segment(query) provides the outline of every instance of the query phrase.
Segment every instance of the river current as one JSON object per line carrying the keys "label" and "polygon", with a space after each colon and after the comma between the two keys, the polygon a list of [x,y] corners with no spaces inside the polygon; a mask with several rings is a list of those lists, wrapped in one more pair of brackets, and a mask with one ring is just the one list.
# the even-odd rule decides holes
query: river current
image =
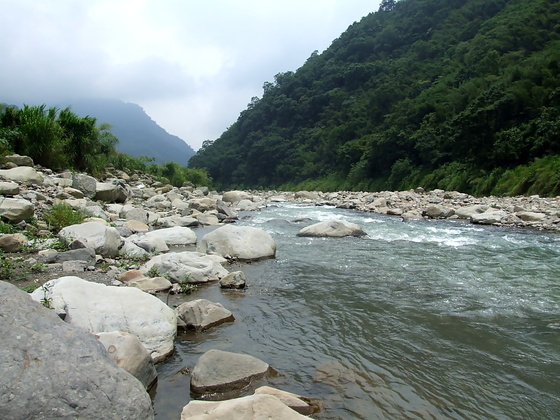
{"label": "river current", "polygon": [[[245,272],[249,288],[242,291],[223,291],[215,284],[204,286],[185,299],[204,298],[220,303],[233,312],[236,320],[205,332],[182,334],[177,338],[175,355],[158,367],[159,382],[154,401],[157,420],[179,419],[182,407],[190,401],[188,372],[202,354],[211,348],[249,354],[269,363],[279,374],[265,382],[271,386],[322,400],[323,408],[315,419],[560,419],[560,234],[480,226],[457,221],[404,221],[393,217],[333,208],[280,203],[258,212],[242,214],[238,224],[262,228],[272,235],[277,245],[276,259],[228,268]],[[295,234],[306,225],[333,218],[357,223],[368,235],[361,238],[299,238]],[[200,236],[209,230],[198,230]]]}

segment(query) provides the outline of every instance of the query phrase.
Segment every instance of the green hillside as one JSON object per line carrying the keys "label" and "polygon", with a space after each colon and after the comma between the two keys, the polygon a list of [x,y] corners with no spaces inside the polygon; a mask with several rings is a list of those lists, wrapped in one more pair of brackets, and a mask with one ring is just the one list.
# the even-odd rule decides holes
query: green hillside
{"label": "green hillside", "polygon": [[404,189],[415,187],[454,189],[476,194],[560,194],[560,2],[553,0],[404,0],[397,2],[385,0],[378,11],[353,24],[321,54],[314,52],[298,71],[276,74],[273,83],[265,83],[262,98],[253,98],[234,124],[215,141],[207,141],[197,155],[191,158],[190,166],[206,168],[219,187],[243,187],[369,190]]}

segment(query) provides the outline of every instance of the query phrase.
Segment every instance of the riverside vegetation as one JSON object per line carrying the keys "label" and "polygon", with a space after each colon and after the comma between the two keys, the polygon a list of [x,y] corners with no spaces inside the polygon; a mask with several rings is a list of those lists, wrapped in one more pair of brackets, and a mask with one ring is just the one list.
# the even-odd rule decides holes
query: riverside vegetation
{"label": "riverside vegetation", "polygon": [[215,141],[208,140],[188,164],[193,168],[206,168],[218,188],[280,188],[288,190],[406,190],[420,185],[428,189],[456,190],[478,196],[533,194],[552,196],[560,194],[560,4],[553,0],[400,0],[384,0],[379,10],[354,23],[322,53],[314,52],[298,70],[277,74],[272,82],[264,83],[262,98],[253,98],[234,124]]}

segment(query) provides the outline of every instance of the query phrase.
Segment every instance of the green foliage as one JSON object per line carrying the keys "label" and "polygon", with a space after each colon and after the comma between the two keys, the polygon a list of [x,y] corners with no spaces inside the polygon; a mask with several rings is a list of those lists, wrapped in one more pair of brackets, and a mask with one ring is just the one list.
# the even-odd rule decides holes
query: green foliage
{"label": "green foliage", "polygon": [[38,284],[34,283],[35,284],[31,284],[21,287],[20,289],[28,293],[32,293],[35,290],[40,287]]}
{"label": "green foliage", "polygon": [[14,152],[32,157],[35,163],[54,169],[70,169],[97,174],[105,167],[108,161],[116,152],[115,147],[119,139],[109,132],[110,127],[105,124],[97,125],[96,119],[91,117],[79,117],[68,108],[61,110],[55,107],[47,108],[46,105],[34,106],[24,105],[22,109],[9,106],[0,110],[0,153]]}
{"label": "green foliage", "polygon": [[444,2],[437,0],[382,1],[380,9],[352,25],[321,54],[315,53],[295,72],[280,73],[264,84],[262,98],[253,98],[234,124],[215,141],[207,141],[189,163],[189,167],[206,169],[218,187],[268,188],[306,186],[318,189],[391,189],[420,186],[453,189],[480,194],[489,193],[499,187],[500,191],[553,194],[555,182],[545,182],[534,172],[525,176],[525,184],[515,187],[508,184],[506,178],[521,178],[521,172],[535,169],[514,169],[560,153],[560,3],[548,0],[452,0]]}
{"label": "green foliage", "polygon": [[44,216],[45,221],[48,223],[51,229],[56,232],[67,226],[81,223],[88,215],[82,210],[75,210],[70,206],[66,204],[54,204],[51,208]]}
{"label": "green foliage", "polygon": [[12,234],[17,232],[17,230],[15,226],[9,223],[8,223],[1,221],[0,222],[0,234]]}

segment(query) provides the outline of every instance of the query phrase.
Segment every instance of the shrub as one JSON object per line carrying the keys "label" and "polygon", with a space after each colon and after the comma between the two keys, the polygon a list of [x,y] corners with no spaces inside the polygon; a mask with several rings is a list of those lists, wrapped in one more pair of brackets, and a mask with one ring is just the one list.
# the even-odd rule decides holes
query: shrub
{"label": "shrub", "polygon": [[87,216],[85,212],[81,210],[75,210],[70,206],[66,204],[55,204],[44,216],[45,220],[53,231],[58,231],[67,226],[81,223]]}

